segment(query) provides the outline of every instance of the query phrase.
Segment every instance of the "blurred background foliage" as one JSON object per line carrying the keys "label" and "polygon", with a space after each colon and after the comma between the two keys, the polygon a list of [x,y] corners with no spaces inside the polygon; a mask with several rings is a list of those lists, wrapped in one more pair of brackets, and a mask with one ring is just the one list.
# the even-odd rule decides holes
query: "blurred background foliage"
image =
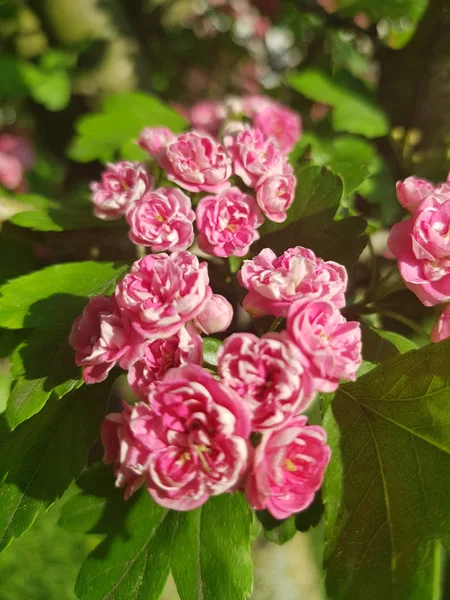
{"label": "blurred background foliage", "polygon": [[[403,215],[395,197],[395,180],[414,174],[437,181],[445,179],[450,167],[450,2],[443,0],[0,0],[0,282],[51,263],[85,259],[134,259],[134,250],[120,221],[106,227],[91,215],[87,184],[98,177],[103,163],[122,157],[133,161],[146,158],[134,142],[142,126],[164,124],[180,132],[189,118],[189,106],[202,99],[221,100],[227,95],[266,94],[292,107],[302,114],[304,133],[291,158],[294,163],[325,165],[344,179],[344,199],[337,218],[361,214],[367,219],[377,260],[389,266],[389,258],[384,255],[387,229]],[[76,570],[89,549],[81,539],[57,529],[58,506],[53,507],[33,528],[0,557],[0,600],[72,599]],[[387,313],[399,307],[408,318],[426,323],[434,320],[400,283],[383,301]],[[0,355],[0,411],[4,407],[11,380],[6,360]],[[21,180],[7,181],[5,166],[12,157],[20,161]],[[357,284],[368,285],[371,271],[363,259],[356,272]],[[319,598],[318,570],[311,569],[315,590],[304,597]],[[386,317],[385,327],[403,333],[410,331]],[[18,343],[3,329],[2,349]],[[270,597],[267,582],[257,589],[259,599]],[[283,599],[297,598],[296,590],[285,589]],[[257,563],[256,573],[264,577],[264,563]],[[279,554],[279,565],[288,559]],[[254,552],[264,556],[263,546]]]}

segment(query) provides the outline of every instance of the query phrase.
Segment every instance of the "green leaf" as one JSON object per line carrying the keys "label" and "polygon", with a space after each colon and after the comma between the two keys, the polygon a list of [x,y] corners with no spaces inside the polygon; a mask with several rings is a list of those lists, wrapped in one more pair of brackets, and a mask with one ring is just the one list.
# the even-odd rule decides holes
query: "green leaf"
{"label": "green leaf", "polygon": [[295,525],[297,530],[301,532],[306,532],[312,527],[316,527],[320,522],[324,514],[325,508],[322,499],[321,491],[319,490],[316,494],[313,503],[305,510],[295,515]]}
{"label": "green leaf", "polygon": [[257,252],[266,247],[271,247],[278,256],[292,246],[300,245],[312,249],[318,256],[325,260],[332,260],[342,264],[349,269],[355,266],[359,256],[366,245],[367,241],[365,234],[367,223],[363,217],[351,217],[335,222],[329,212],[320,212],[295,222],[278,232],[271,233],[263,237],[252,246],[252,251]]}
{"label": "green leaf", "polygon": [[105,226],[105,222],[95,217],[91,211],[80,211],[68,209],[55,208],[51,208],[47,210],[41,210],[29,211],[16,214],[11,217],[10,221],[18,226],[39,231],[63,231]]}
{"label": "green leaf", "polygon": [[326,166],[342,178],[344,185],[344,195],[349,196],[359,189],[364,182],[376,169],[376,152],[372,144],[363,138],[347,135],[342,135],[331,138],[323,138],[311,133],[304,135],[304,143],[308,142],[311,146],[311,158],[314,164],[321,166]]}
{"label": "green leaf", "polygon": [[449,413],[450,375],[448,367],[450,356],[450,339],[387,360],[353,383],[343,384],[335,394],[324,420],[332,455],[324,486],[324,499],[327,511],[325,560],[327,571],[327,589],[330,600],[394,598],[398,600],[433,600],[438,583],[436,579],[439,569],[436,541],[440,539],[448,544],[450,537],[450,511],[448,501],[450,490],[450,427]]}
{"label": "green leaf", "polygon": [[396,346],[388,338],[384,338],[380,333],[381,330],[374,328],[363,322],[361,325],[363,356],[364,360],[376,365],[388,359],[398,355],[399,351]]}
{"label": "green leaf", "polygon": [[394,345],[397,349],[399,353],[404,353],[413,350],[417,349],[417,345],[411,340],[395,332],[387,331],[379,329],[375,329],[376,333],[380,336]]}
{"label": "green leaf", "polygon": [[218,363],[217,358],[217,353],[222,343],[221,341],[215,338],[209,337],[205,337],[203,340],[203,361],[206,365],[211,367],[216,368]]}
{"label": "green leaf", "polygon": [[389,134],[389,124],[386,114],[378,105],[375,97],[364,85],[361,81],[355,78],[349,73],[345,71],[341,71],[333,78],[324,71],[315,67],[310,67],[289,76],[288,82],[291,87],[309,99],[327,104],[333,107],[333,126],[336,131],[344,131],[363,135],[370,138],[380,137]]}
{"label": "green leaf", "polygon": [[284,520],[276,520],[268,511],[264,510],[265,511],[257,511],[257,518],[263,526],[264,536],[270,541],[278,545],[282,545],[292,539],[297,532],[295,524],[295,517],[293,516]]}
{"label": "green leaf", "polygon": [[340,12],[344,15],[351,16],[363,12],[375,20],[386,18],[411,19],[417,22],[421,18],[428,4],[428,0],[377,0],[377,3],[372,0],[340,0],[339,5]]}
{"label": "green leaf", "polygon": [[7,260],[0,260],[0,285],[9,279],[26,273],[32,270],[34,265],[34,250],[31,243],[27,241],[18,239],[0,232],[0,256],[4,257],[8,256]]}
{"label": "green leaf", "polygon": [[98,438],[100,427],[109,399],[110,384],[105,383],[90,387],[85,386],[67,395],[61,400],[52,400],[37,416],[21,425],[13,432],[8,432],[4,417],[0,421],[0,550],[6,548],[13,538],[22,535],[32,524],[41,508],[50,506],[55,500],[63,494],[74,478],[78,477],[86,461],[88,450]]}
{"label": "green leaf", "polygon": [[322,211],[327,213],[330,217],[334,216],[341,202],[343,191],[343,184],[341,178],[324,167],[311,166],[297,172],[297,182],[295,199],[287,214],[287,219],[282,223],[275,223],[267,220],[261,228],[260,232],[262,236],[271,232],[278,231],[282,231],[290,224]]}
{"label": "green leaf", "polygon": [[144,487],[128,501],[123,500],[123,490],[114,489],[112,468],[96,465],[81,477],[78,483],[83,491],[68,501],[62,510],[60,525],[74,532],[108,534],[105,539],[88,558],[81,569],[76,588],[80,600],[120,599],[130,597],[151,600],[159,598],[171,567],[181,600],[217,600],[245,600],[250,596],[252,587],[252,567],[250,555],[251,512],[242,494],[227,494],[212,498],[201,508],[185,513],[167,511],[155,504]]}
{"label": "green leaf", "polygon": [[58,327],[37,328],[15,351],[11,357],[13,375],[16,380],[7,404],[6,417],[9,425],[12,429],[41,410],[51,395],[60,398],[82,383],[80,379],[80,369],[75,366],[73,349],[69,346],[67,329]]}
{"label": "green leaf", "polygon": [[173,577],[181,600],[218,600],[245,600],[250,597],[253,583],[250,549],[251,528],[252,522],[250,509],[244,497],[236,493],[213,497],[201,508],[180,515],[173,546],[171,564]]}
{"label": "green leaf", "polygon": [[113,160],[123,148],[128,156],[131,141],[136,140],[142,128],[149,126],[166,126],[176,132],[182,131],[186,124],[183,118],[156,98],[142,93],[125,93],[108,97],[105,101],[102,113],[83,116],[76,124],[77,135],[69,150],[69,157],[79,162],[87,162],[98,159],[104,162]]}
{"label": "green leaf", "polygon": [[75,317],[80,313],[87,301],[87,297],[98,295],[103,293],[107,294],[112,291],[118,278],[126,271],[127,267],[109,263],[88,262],[71,263],[54,265],[12,280],[0,287],[0,327],[15,329],[51,325],[55,323],[71,323]]}

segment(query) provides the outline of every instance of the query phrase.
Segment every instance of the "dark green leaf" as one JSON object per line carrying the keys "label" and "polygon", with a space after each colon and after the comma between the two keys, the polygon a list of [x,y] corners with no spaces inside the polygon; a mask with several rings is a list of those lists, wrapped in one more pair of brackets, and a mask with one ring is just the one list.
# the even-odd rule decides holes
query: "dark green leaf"
{"label": "dark green leaf", "polygon": [[363,358],[371,363],[376,364],[380,363],[399,354],[399,351],[393,343],[379,334],[379,330],[372,327],[365,323],[361,323],[362,340],[363,350]]}
{"label": "dark green leaf", "polygon": [[2,232],[0,235],[0,256],[3,257],[9,256],[7,260],[3,258],[0,261],[0,285],[9,279],[13,278],[31,271],[34,265],[34,250],[31,243],[26,241],[15,238],[7,235]]}
{"label": "dark green leaf", "polygon": [[257,252],[266,247],[272,248],[278,256],[289,248],[299,245],[310,248],[320,257],[325,260],[332,260],[342,264],[348,268],[353,268],[368,240],[364,234],[367,225],[365,219],[361,217],[351,217],[338,221],[334,221],[329,211],[312,215],[291,224],[281,231],[268,234],[252,246],[252,251]]}
{"label": "dark green leaf", "polygon": [[450,512],[448,502],[450,490],[450,430],[449,409],[450,387],[450,339],[387,360],[353,383],[344,384],[337,392],[325,416],[324,423],[333,452],[324,487],[324,499],[327,511],[326,542],[327,589],[330,600],[378,600],[382,598],[433,600],[438,586],[439,560],[436,550],[436,540],[449,540],[450,534]]}
{"label": "dark green leaf", "polygon": [[217,353],[222,343],[221,341],[215,338],[209,337],[203,338],[203,361],[206,365],[214,368],[217,367]]}
{"label": "dark green leaf", "polygon": [[84,116],[77,123],[77,135],[69,151],[70,158],[80,162],[87,162],[97,159],[105,162],[112,160],[122,148],[129,154],[129,144],[137,138],[143,127],[164,125],[176,132],[181,131],[186,125],[183,118],[156,98],[142,93],[124,93],[107,98],[104,104],[103,113]]}
{"label": "dark green leaf", "polygon": [[306,532],[312,527],[316,527],[321,520],[324,513],[324,504],[323,504],[321,491],[316,493],[313,503],[305,510],[295,515],[295,525],[297,530],[301,532]]}
{"label": "dark green leaf", "polygon": [[109,398],[110,384],[104,383],[91,387],[85,386],[69,394],[61,400],[53,400],[36,416],[19,427],[13,432],[8,432],[4,417],[0,422],[0,517],[0,549],[5,549],[12,539],[21,535],[30,527],[42,507],[47,507],[63,494],[74,478],[78,477],[86,461],[88,450],[96,440]]}
{"label": "dark green leaf", "polygon": [[388,341],[396,347],[399,353],[403,353],[407,352],[411,350],[417,349],[417,345],[411,340],[395,332],[387,331],[379,329],[375,329],[376,333],[384,339]]}
{"label": "dark green leaf", "polygon": [[52,394],[59,398],[71,391],[74,387],[80,385],[80,369],[74,364],[74,351],[69,345],[67,328],[53,327],[37,328],[15,351],[11,357],[13,375],[16,380],[10,395],[6,412],[6,416],[9,425],[12,429],[41,410]]}
{"label": "dark green leaf", "polygon": [[263,526],[264,536],[270,541],[278,545],[282,545],[293,538],[297,531],[295,524],[295,517],[293,516],[284,520],[277,520],[267,511],[257,511],[257,518]]}
{"label": "dark green leaf", "polygon": [[19,329],[25,327],[33,327],[58,323],[71,323],[76,315],[80,313],[90,296],[111,292],[117,280],[125,271],[128,267],[116,265],[112,263],[87,262],[83,262],[54,265],[12,280],[0,287],[0,327]]}
{"label": "dark green leaf", "polygon": [[282,223],[275,223],[267,220],[260,231],[262,236],[271,232],[282,231],[290,224],[323,211],[332,217],[336,212],[339,207],[343,191],[343,184],[341,178],[325,168],[314,166],[303,169],[297,173],[297,183],[295,200],[288,212],[286,221]]}
{"label": "dark green leaf", "polygon": [[87,559],[80,572],[76,590],[81,600],[140,598],[148,600],[158,599],[171,568],[181,600],[245,600],[251,595],[252,581],[252,567],[250,555],[251,512],[242,494],[227,494],[212,498],[201,508],[185,513],[166,511],[153,502],[144,488],[127,501],[123,500],[123,490],[114,489],[112,468],[96,465],[81,477],[78,484],[83,491],[69,500],[62,510],[60,525],[74,532],[107,534],[106,538]]}
{"label": "dark green leaf", "polygon": [[288,79],[289,85],[309,99],[327,104],[333,107],[333,126],[336,131],[345,131],[363,135],[370,138],[385,136],[389,131],[389,122],[384,112],[377,104],[376,99],[362,83],[345,71],[340,71],[333,79],[324,71],[315,67],[310,67],[291,75]]}
{"label": "dark green leaf", "polygon": [[252,522],[249,505],[241,494],[224,494],[211,499],[202,507],[193,511],[180,514],[172,551],[172,572],[181,600],[245,600],[251,596],[253,578],[250,550],[251,526]]}

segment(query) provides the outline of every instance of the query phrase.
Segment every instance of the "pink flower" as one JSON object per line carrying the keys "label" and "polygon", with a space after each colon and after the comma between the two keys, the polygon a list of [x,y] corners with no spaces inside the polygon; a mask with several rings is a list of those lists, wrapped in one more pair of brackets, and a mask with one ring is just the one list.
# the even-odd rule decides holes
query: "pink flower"
{"label": "pink flower", "polygon": [[388,241],[388,247],[397,259],[400,272],[405,284],[419,299],[426,307],[450,300],[450,195],[441,194],[434,192],[421,203],[412,217],[393,226]]}
{"label": "pink flower", "polygon": [[434,186],[432,183],[426,180],[411,176],[402,181],[398,181],[396,185],[397,198],[402,206],[413,214],[423,199],[433,192]]}
{"label": "pink flower", "polygon": [[307,408],[314,396],[313,380],[308,371],[304,369],[298,348],[281,333],[264,334],[260,339],[251,333],[235,333],[225,340],[218,353],[218,372],[224,383],[238,394],[247,405],[252,415],[252,430],[260,431],[280,426],[284,422]]}
{"label": "pink flower", "polygon": [[69,341],[75,352],[75,361],[77,365],[84,367],[83,376],[84,381],[89,384],[105,380],[110,370],[118,363],[125,369],[140,355],[143,350],[142,341],[130,327],[127,321],[122,318],[114,297],[108,298],[101,295],[90,299],[82,314],[74,321],[70,335]]}
{"label": "pink flower", "polygon": [[11,154],[0,152],[0,185],[11,190],[16,190],[22,183],[24,176],[24,170],[18,158]]}
{"label": "pink flower", "polygon": [[135,393],[141,400],[146,400],[150,390],[155,384],[161,380],[169,369],[189,363],[202,364],[202,338],[191,328],[182,327],[179,332],[166,339],[157,339],[146,344],[142,357],[131,365],[128,372],[128,382]]}
{"label": "pink flower", "polygon": [[228,180],[231,174],[231,164],[224,147],[218,143],[209,135],[190,132],[179,136],[167,146],[164,157],[161,162],[161,166],[166,169],[167,178],[183,188],[193,192],[203,192],[219,193],[231,186]]}
{"label": "pink flower", "polygon": [[270,139],[274,141],[283,155],[289,154],[301,137],[302,130],[301,119],[295,112],[277,103],[273,103],[255,114],[253,123],[254,127],[260,130]]}
{"label": "pink flower", "polygon": [[284,161],[283,157],[275,144],[264,135],[260,130],[252,128],[246,128],[234,137],[230,136],[227,137],[227,148],[233,160],[233,167],[234,171],[242,180],[246,185],[253,188],[257,187],[263,178],[268,176],[282,173]]}
{"label": "pink flower", "polygon": [[186,322],[192,320],[203,310],[212,293],[209,283],[207,263],[200,264],[196,256],[187,251],[178,251],[169,256],[165,254],[147,255],[133,264],[131,271],[116,286],[116,296],[119,307],[130,320],[132,327],[147,339],[167,338],[177,333]]}
{"label": "pink flower", "polygon": [[256,199],[259,206],[269,220],[276,222],[282,222],[286,220],[287,216],[286,212],[293,203],[295,196],[296,178],[292,175],[272,175],[262,180],[256,191]]}
{"label": "pink flower", "polygon": [[194,238],[193,222],[195,218],[195,214],[192,209],[190,199],[179,188],[163,187],[151,192],[147,193],[130,207],[126,216],[130,228],[129,237],[133,243],[151,247],[152,252],[185,250],[192,245]]}
{"label": "pink flower", "polygon": [[147,484],[150,494],[157,503],[167,508],[184,511],[193,509],[205,503],[209,497],[233,490],[239,485],[247,468],[249,449],[247,439],[250,433],[250,418],[240,399],[203,368],[196,365],[188,365],[168,371],[161,383],[150,391],[149,405],[141,404],[134,408],[130,425],[135,441],[148,451],[147,471]]}
{"label": "pink flower", "polygon": [[261,95],[248,95],[243,97],[243,111],[246,116],[252,119],[257,114],[262,111],[271,106],[273,101],[269,98],[265,96]]}
{"label": "pink flower", "polygon": [[214,136],[216,136],[222,123],[226,117],[227,112],[225,107],[222,102],[208,101],[199,101],[191,108],[190,115],[190,121],[194,129],[208,133]]}
{"label": "pink flower", "polygon": [[221,257],[238,256],[244,256],[248,253],[250,246],[259,236],[257,229],[262,223],[264,219],[253,197],[240,191],[238,187],[233,187],[216,196],[206,196],[199,202],[196,213],[197,221],[197,228],[199,232],[198,243],[201,250],[210,254]]}
{"label": "pink flower", "polygon": [[213,333],[222,332],[228,329],[233,317],[233,308],[229,301],[226,298],[219,294],[213,294],[202,311],[194,320],[194,325],[204,334],[209,335]]}
{"label": "pink flower", "polygon": [[94,205],[94,214],[99,218],[107,220],[117,219],[124,215],[129,207],[151,189],[152,183],[152,179],[142,164],[125,161],[114,164],[108,164],[106,169],[103,173],[100,182],[93,182],[90,186],[92,193],[92,201]]}
{"label": "pink flower", "polygon": [[310,300],[318,298],[331,301],[339,308],[345,306],[345,292],[347,285],[347,274],[345,268],[340,264],[330,261],[325,262],[321,259],[316,257],[312,250],[298,246],[285,251],[279,258],[270,248],[264,248],[253,260],[246,260],[238,274],[239,283],[250,292],[245,296],[243,303],[245,310],[254,317],[258,317],[269,314],[276,316],[286,316],[290,306],[297,299]]}
{"label": "pink flower", "polygon": [[321,487],[325,471],[332,451],[326,444],[326,432],[319,426],[308,426],[306,417],[300,416],[285,423],[281,428],[264,434],[261,442],[255,449],[252,469],[247,481],[246,496],[250,505],[257,510],[267,509],[276,519],[284,519],[295,513],[305,509],[314,501],[315,492]]}
{"label": "pink flower", "polygon": [[362,362],[362,349],[360,324],[356,322],[347,322],[333,303],[323,300],[317,300],[306,302],[299,300],[290,307],[287,318],[287,331],[290,338],[298,347],[306,360],[304,363],[313,377],[316,389],[323,392],[331,392],[337,389],[340,380],[356,381],[356,373]]}
{"label": "pink flower", "polygon": [[114,470],[116,479],[115,483],[116,487],[125,487],[125,499],[127,499],[145,483],[146,464],[148,460],[148,453],[147,449],[137,442],[130,427],[130,420],[133,409],[131,406],[124,403],[124,408],[122,413],[112,413],[107,415],[102,425],[101,434],[102,442],[105,449],[104,460],[105,464],[114,463]]}
{"label": "pink flower", "polygon": [[27,171],[35,165],[35,154],[32,146],[28,139],[19,135],[1,134],[0,137],[0,153],[5,153],[18,159],[24,171]]}
{"label": "pink flower", "polygon": [[447,305],[444,309],[435,325],[434,326],[431,332],[431,341],[436,343],[441,341],[450,337],[450,305]]}
{"label": "pink flower", "polygon": [[146,127],[141,131],[138,142],[139,146],[144,150],[149,153],[149,155],[156,159],[160,159],[164,152],[165,146],[176,139],[176,135],[166,127]]}

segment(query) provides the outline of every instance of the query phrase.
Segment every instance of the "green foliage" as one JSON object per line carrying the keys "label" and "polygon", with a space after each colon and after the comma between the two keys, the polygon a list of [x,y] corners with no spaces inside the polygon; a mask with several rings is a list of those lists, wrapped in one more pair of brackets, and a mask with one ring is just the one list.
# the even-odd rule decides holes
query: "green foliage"
{"label": "green foliage", "polygon": [[0,555],[0,599],[7,600],[75,600],[74,587],[79,566],[86,556],[85,538],[63,531],[57,525],[61,502],[56,502],[46,513],[41,515],[31,530],[18,540],[5,552]]}
{"label": "green foliage", "polygon": [[32,269],[34,262],[34,255],[32,246],[30,242],[7,235],[2,232],[0,234],[0,256],[4,257],[8,256],[8,260],[4,259],[0,260],[0,286],[9,279],[23,274],[28,272]]}
{"label": "green foliage", "polygon": [[94,387],[85,386],[68,394],[61,400],[52,399],[38,415],[19,426],[14,432],[9,432],[3,416],[0,421],[1,434],[0,441],[0,550],[5,549],[13,539],[23,534],[32,524],[41,508],[50,506],[57,498],[61,497],[74,478],[78,477],[86,462],[88,450],[97,439],[108,401],[110,384],[105,382]]}
{"label": "green foliage", "polygon": [[203,361],[205,365],[211,368],[216,368],[218,363],[217,360],[217,353],[222,343],[221,341],[215,338],[209,337],[205,337],[203,340]]}
{"label": "green foliage", "polygon": [[39,231],[62,231],[106,226],[104,222],[94,216],[91,211],[85,210],[78,210],[58,208],[49,208],[45,210],[35,210],[16,214],[10,219],[12,223],[21,227]]}
{"label": "green foliage", "polygon": [[336,131],[344,131],[363,135],[369,138],[381,137],[389,132],[389,125],[387,117],[381,108],[377,105],[375,97],[371,93],[364,85],[361,80],[354,78],[350,73],[343,71],[339,72],[332,78],[324,71],[315,67],[310,67],[289,76],[288,81],[289,85],[304,96],[312,100],[333,106],[333,126]]}
{"label": "green foliage", "polygon": [[428,4],[428,0],[377,0],[377,3],[370,0],[340,0],[339,5],[340,12],[344,15],[354,15],[363,12],[369,15],[372,19],[377,20],[385,18],[411,19],[416,22],[421,18]]}
{"label": "green foliage", "polygon": [[115,265],[110,263],[83,262],[54,265],[12,280],[0,287],[0,327],[15,329],[26,327],[48,326],[57,323],[64,323],[71,324],[75,316],[80,313],[87,301],[86,297],[111,292],[117,280],[125,271],[127,267]]}
{"label": "green foliage", "polygon": [[159,598],[171,569],[181,600],[193,600],[200,597],[206,600],[245,600],[250,595],[252,586],[252,566],[250,557],[251,513],[241,494],[228,494],[210,499],[203,507],[187,513],[168,511],[154,503],[144,488],[128,501],[123,500],[123,490],[114,489],[112,471],[102,465],[96,465],[81,477],[79,482],[82,492],[70,500],[63,509],[60,524],[71,531],[106,534],[106,538],[91,554],[81,569],[75,590],[80,600],[118,599],[132,596],[148,600]]}
{"label": "green foliage", "polygon": [[[185,121],[174,111],[166,106],[154,97],[140,93],[130,93],[111,96],[105,100],[102,113],[84,116],[77,122],[77,135],[69,150],[69,157],[80,162],[87,162],[98,159],[104,162],[112,160],[125,149],[126,158],[136,158],[136,152],[130,157],[130,143],[137,138],[143,127],[164,125],[176,132],[181,131],[186,125]],[[138,152],[138,156],[145,158],[145,154]]]}
{"label": "green foliage", "polygon": [[63,327],[37,328],[14,352],[11,356],[12,368],[12,374],[15,380],[7,405],[6,416],[8,423],[12,429],[41,410],[51,395],[59,399],[77,386],[81,385],[81,374],[74,362],[74,353],[68,342],[67,328]]}
{"label": "green foliage", "polygon": [[438,540],[448,545],[450,530],[450,514],[448,510],[450,459],[450,428],[448,416],[450,340],[388,359],[353,383],[343,384],[336,393],[325,415],[324,422],[333,451],[325,482],[324,497],[327,512],[326,545],[327,590],[330,600],[395,598],[399,600],[434,599],[439,588],[439,556],[435,548]]}

